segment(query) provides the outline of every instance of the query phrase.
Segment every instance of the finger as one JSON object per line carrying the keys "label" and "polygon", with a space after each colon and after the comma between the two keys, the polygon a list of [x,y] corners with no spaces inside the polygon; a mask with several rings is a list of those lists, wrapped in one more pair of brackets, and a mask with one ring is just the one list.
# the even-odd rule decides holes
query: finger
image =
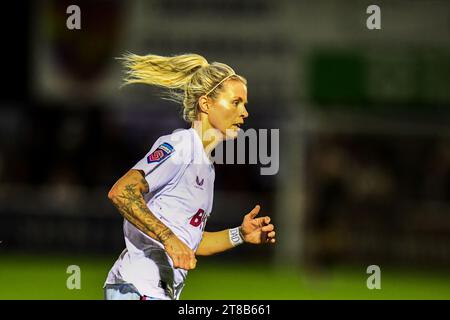
{"label": "finger", "polygon": [[188,270],[193,269],[191,267],[191,263],[187,261],[186,261],[183,267],[183,269]]}
{"label": "finger", "polygon": [[274,238],[270,237],[268,237],[265,239],[265,243],[274,243],[276,242],[276,238],[272,237]]}
{"label": "finger", "polygon": [[182,252],[184,253],[180,254],[181,265],[183,269],[188,270],[190,266],[190,256],[188,252]]}
{"label": "finger", "polygon": [[190,261],[194,261],[195,265],[197,261],[197,260],[195,255],[193,251],[191,251],[190,257]]}
{"label": "finger", "polygon": [[188,259],[189,265],[196,264],[197,260],[193,252],[194,251],[190,251],[190,253],[188,257]]}
{"label": "finger", "polygon": [[261,230],[265,232],[269,232],[274,230],[274,226],[273,224],[269,224],[269,225],[262,227]]}
{"label": "finger", "polygon": [[189,270],[195,267],[194,257],[193,257],[190,253],[185,256],[185,262],[186,270]]}
{"label": "finger", "polygon": [[271,217],[266,216],[264,217],[257,218],[255,219],[258,225],[262,227],[262,226],[267,225],[268,225],[271,219],[269,218]]}
{"label": "finger", "polygon": [[179,265],[179,269],[180,268],[187,270],[188,270],[188,265],[187,261],[185,257],[180,257]]}
{"label": "finger", "polygon": [[191,267],[191,261],[190,259],[186,257],[184,263],[184,268],[185,270],[189,270]]}
{"label": "finger", "polygon": [[260,211],[260,207],[261,206],[257,205],[247,214],[248,217],[253,219],[259,212]]}
{"label": "finger", "polygon": [[180,268],[181,266],[180,259],[177,257],[173,257],[172,259],[174,268]]}
{"label": "finger", "polygon": [[196,266],[196,261],[197,263],[196,259],[192,259],[194,260],[190,260],[190,266],[189,264],[190,269],[194,269]]}
{"label": "finger", "polygon": [[266,235],[270,238],[276,237],[275,236],[275,231],[273,231],[267,234],[269,235]]}

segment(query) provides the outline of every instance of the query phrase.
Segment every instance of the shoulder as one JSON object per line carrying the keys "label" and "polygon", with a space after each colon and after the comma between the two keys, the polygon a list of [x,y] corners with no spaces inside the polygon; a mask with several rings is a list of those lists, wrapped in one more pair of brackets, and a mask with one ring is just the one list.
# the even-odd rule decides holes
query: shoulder
{"label": "shoulder", "polygon": [[193,159],[194,146],[195,148],[193,136],[191,130],[187,129],[179,129],[170,134],[162,136],[155,142],[154,148],[162,149],[167,153],[172,155],[172,158],[175,158],[184,162],[189,162]]}
{"label": "shoulder", "polygon": [[192,137],[191,130],[185,129],[176,129],[173,133],[166,135],[162,136],[158,139],[156,144],[160,145],[164,145],[173,150],[173,151],[190,150],[193,148],[193,141]]}

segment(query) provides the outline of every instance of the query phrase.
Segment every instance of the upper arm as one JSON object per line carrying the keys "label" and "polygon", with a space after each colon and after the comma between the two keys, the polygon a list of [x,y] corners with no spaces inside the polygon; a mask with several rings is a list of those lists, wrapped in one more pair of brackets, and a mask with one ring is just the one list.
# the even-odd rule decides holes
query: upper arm
{"label": "upper arm", "polygon": [[145,173],[141,170],[131,169],[115,183],[107,195],[110,199],[116,196],[122,192],[126,187],[131,185],[142,193],[146,193],[149,191],[149,187],[145,179]]}
{"label": "upper arm", "polygon": [[184,141],[171,140],[169,135],[157,140],[148,153],[140,160],[122,177],[114,185],[109,193],[110,197],[116,195],[121,194],[125,187],[132,185],[143,194],[157,190],[168,184],[186,165],[190,163],[191,157],[190,147],[185,145]]}

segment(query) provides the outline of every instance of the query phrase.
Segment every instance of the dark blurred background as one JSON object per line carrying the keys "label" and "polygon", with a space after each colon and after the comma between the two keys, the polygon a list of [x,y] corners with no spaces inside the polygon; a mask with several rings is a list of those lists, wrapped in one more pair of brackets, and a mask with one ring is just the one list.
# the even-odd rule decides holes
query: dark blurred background
{"label": "dark blurred background", "polygon": [[[14,259],[15,254],[105,256],[111,265],[124,246],[120,215],[107,200],[107,192],[114,182],[139,160],[158,137],[189,126],[181,120],[180,107],[159,98],[157,89],[143,85],[121,88],[122,70],[116,58],[126,52],[167,55],[190,52],[201,54],[211,61],[226,62],[248,79],[250,116],[246,128],[280,129],[280,171],[274,176],[260,176],[260,165],[216,165],[215,200],[207,230],[214,231],[238,225],[244,215],[257,203],[262,205],[262,214],[270,214],[277,226],[278,244],[270,248],[245,246],[210,259],[217,262],[260,263],[273,267],[288,265],[303,270],[325,270],[337,265],[360,266],[363,278],[366,266],[373,264],[411,269],[442,270],[450,265],[450,2],[442,0],[376,1],[381,9],[381,30],[368,30],[366,25],[368,1],[183,0],[101,0],[81,1],[50,0],[9,2],[3,10],[2,29],[2,86],[0,103],[0,255]],[[66,8],[73,3],[81,7],[81,30],[68,30]]]}

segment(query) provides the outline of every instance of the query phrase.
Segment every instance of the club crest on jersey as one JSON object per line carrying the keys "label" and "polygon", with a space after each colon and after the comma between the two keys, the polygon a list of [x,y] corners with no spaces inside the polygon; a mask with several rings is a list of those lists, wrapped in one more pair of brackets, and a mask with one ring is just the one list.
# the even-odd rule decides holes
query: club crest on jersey
{"label": "club crest on jersey", "polygon": [[159,162],[165,159],[171,155],[173,153],[174,149],[169,143],[163,143],[147,157],[147,162],[150,163]]}

